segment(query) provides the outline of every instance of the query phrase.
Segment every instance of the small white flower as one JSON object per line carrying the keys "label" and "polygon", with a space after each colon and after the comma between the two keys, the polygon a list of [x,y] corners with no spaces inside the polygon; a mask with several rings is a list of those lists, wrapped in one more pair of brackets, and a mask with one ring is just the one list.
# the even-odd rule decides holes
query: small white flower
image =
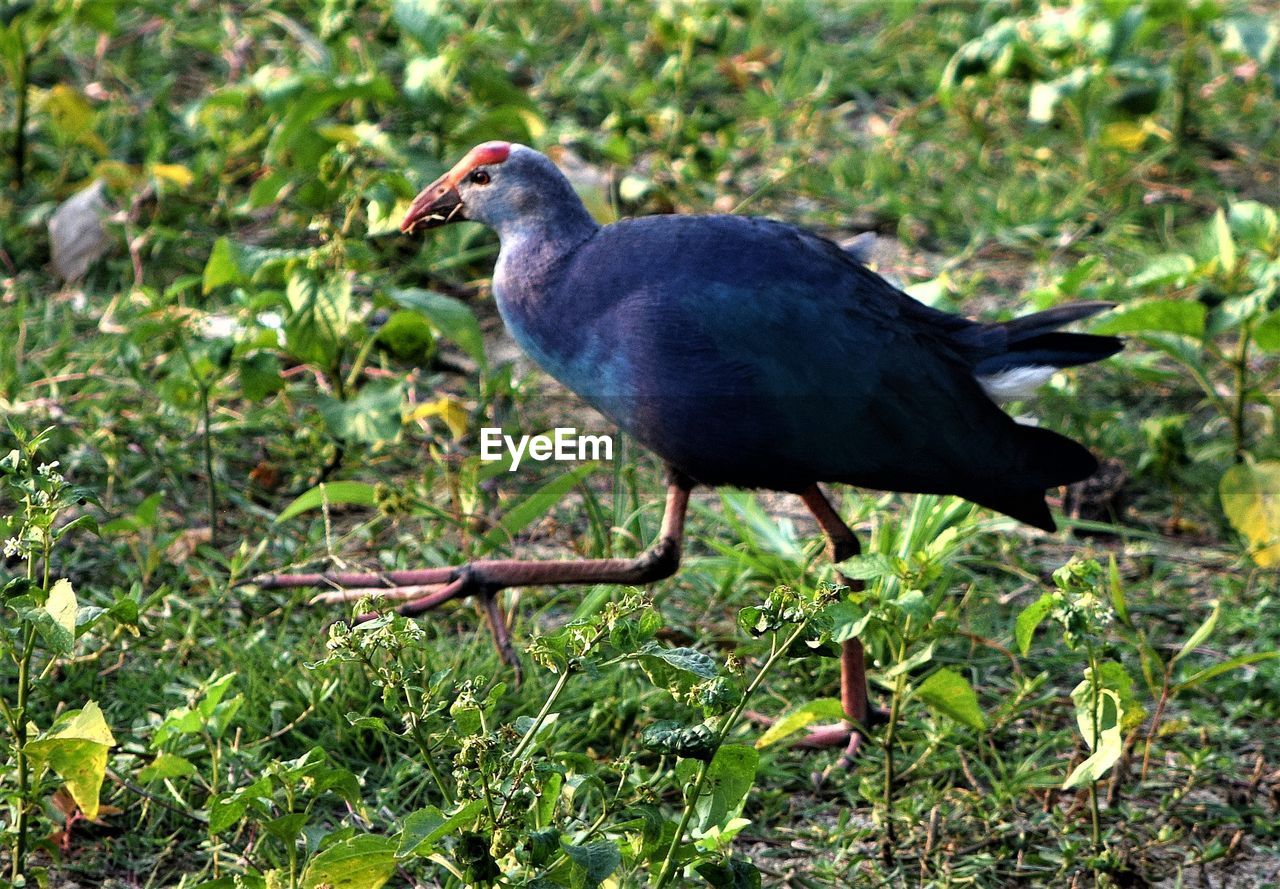
{"label": "small white flower", "polygon": [[5,557],[11,557],[19,555],[23,552],[23,547],[21,542],[16,538],[11,537],[4,542],[3,550]]}

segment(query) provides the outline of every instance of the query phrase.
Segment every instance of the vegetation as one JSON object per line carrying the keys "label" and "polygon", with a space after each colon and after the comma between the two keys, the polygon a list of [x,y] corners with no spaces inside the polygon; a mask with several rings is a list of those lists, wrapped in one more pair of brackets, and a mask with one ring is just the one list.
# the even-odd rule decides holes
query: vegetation
{"label": "vegetation", "polygon": [[[0,0],[0,413],[0,886],[272,887],[705,885],[1256,886],[1280,880],[1280,589],[1280,28],[1270,4],[1245,0],[1001,0],[995,3],[399,0],[308,4]],[[696,495],[686,568],[653,589],[529,590],[508,600],[527,675],[517,683],[467,605],[411,621],[389,615],[349,628],[299,594],[242,584],[258,572],[306,566],[414,567],[492,556],[631,555],[654,537],[661,509],[661,473],[653,458],[625,442],[608,464],[480,463],[478,428],[533,432],[591,416],[505,348],[487,285],[496,242],[476,225],[449,226],[419,243],[395,233],[409,198],[478,140],[516,139],[553,152],[601,218],[669,211],[774,214],[841,238],[870,229],[895,248],[882,266],[927,301],[978,316],[1006,317],[1073,298],[1118,302],[1093,328],[1131,338],[1122,356],[1053,381],[1037,402],[1014,407],[1116,459],[1105,483],[1068,494],[1067,531],[1045,536],[956,500],[841,490],[841,513],[857,522],[867,553],[844,568],[866,591],[839,587],[816,528],[792,519],[783,499],[729,490]],[[791,749],[788,736],[836,715],[837,642],[858,635],[870,652],[874,696],[888,714],[852,770],[811,781],[837,754]]]}

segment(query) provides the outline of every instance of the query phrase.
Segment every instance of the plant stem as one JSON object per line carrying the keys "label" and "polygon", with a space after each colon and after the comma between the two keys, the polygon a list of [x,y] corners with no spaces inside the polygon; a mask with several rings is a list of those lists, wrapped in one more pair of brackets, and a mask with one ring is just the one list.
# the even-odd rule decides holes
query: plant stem
{"label": "plant stem", "polygon": [[1173,128],[1175,144],[1180,151],[1185,148],[1189,124],[1192,89],[1191,80],[1195,58],[1196,47],[1195,42],[1196,33],[1190,10],[1185,10],[1183,16],[1182,26],[1183,48],[1176,71],[1177,101]]}
{"label": "plant stem", "polygon": [[1232,425],[1234,441],[1234,459],[1236,463],[1244,462],[1246,447],[1246,405],[1248,393],[1247,381],[1248,371],[1248,353],[1250,341],[1250,329],[1247,321],[1241,328],[1236,354],[1233,361],[1235,389],[1232,417]]}
{"label": "plant stem", "polygon": [[217,547],[217,500],[216,487],[213,469],[213,454],[211,437],[210,386],[201,381],[199,388],[203,428],[202,440],[204,464],[207,481],[208,503],[208,521],[210,533],[210,546]]}
{"label": "plant stem", "polygon": [[[1099,747],[1100,739],[1099,712],[1100,682],[1099,665],[1091,642],[1086,642],[1090,670],[1091,718],[1092,737],[1091,750],[1096,753]],[[1098,782],[1096,778],[1090,782],[1089,788],[1092,840],[1095,852],[1099,854],[1102,850],[1100,823],[1100,814],[1097,787]],[[1117,713],[1117,719],[1121,718]]]}
{"label": "plant stem", "polygon": [[29,763],[24,750],[25,742],[25,728],[27,720],[27,704],[30,681],[30,665],[34,651],[36,628],[35,623],[29,623],[20,655],[15,719],[17,736],[15,737],[16,761],[18,776],[17,804],[18,808],[15,830],[16,836],[12,866],[12,881],[16,883],[25,872],[25,860],[27,837],[29,830],[29,788],[30,784]]}
{"label": "plant stem", "polygon": [[[904,695],[906,678],[905,674],[901,673],[897,676],[891,699],[890,710],[882,743],[884,750],[884,773],[883,792],[885,808],[885,831],[881,846],[881,863],[887,868],[893,867],[895,859],[896,841],[896,833],[893,816],[893,800],[895,776],[894,744],[902,699]],[[905,650],[905,644],[899,658],[900,663]]]}
{"label": "plant stem", "polygon": [[666,854],[655,889],[661,889],[668,884],[674,875],[676,865],[675,858],[682,839],[690,821],[697,801],[700,797],[709,772],[709,765],[755,692],[776,663],[802,634],[808,622],[807,618],[799,624],[782,645],[775,645],[768,659],[749,685],[739,702],[724,722],[716,737],[711,758],[701,763],[691,792],[686,798],[685,808]]}
{"label": "plant stem", "polygon": [[19,54],[16,87],[15,137],[12,154],[15,189],[20,191],[25,184],[26,142],[26,130],[28,111],[28,103],[30,54],[27,46],[23,27],[19,24],[16,29],[19,45]]}

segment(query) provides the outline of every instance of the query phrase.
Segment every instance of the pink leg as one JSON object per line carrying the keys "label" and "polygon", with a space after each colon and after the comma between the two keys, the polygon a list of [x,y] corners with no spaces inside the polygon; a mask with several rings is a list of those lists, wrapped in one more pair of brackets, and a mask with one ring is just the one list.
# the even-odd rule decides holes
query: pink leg
{"label": "pink leg", "polygon": [[[865,655],[861,641],[855,638],[842,642],[841,659],[841,703],[847,719],[842,725],[816,727],[798,746],[815,747],[845,746],[845,751],[835,767],[842,769],[850,768],[862,742],[871,714],[868,697],[865,667]],[[861,549],[857,536],[842,519],[818,486],[814,485],[799,494],[826,536],[828,543],[828,554],[833,563],[838,563],[858,555]],[[842,577],[847,586],[855,590],[864,590],[864,582]]]}
{"label": "pink leg", "polygon": [[[483,560],[460,566],[378,573],[335,573],[262,575],[252,582],[264,588],[285,588],[327,586],[332,588],[312,601],[328,603],[355,600],[367,595],[380,595],[403,602],[396,610],[407,617],[420,614],[453,599],[479,596],[501,659],[516,670],[520,669],[497,596],[504,589],[523,586],[608,583],[643,585],[670,577],[679,568],[685,517],[692,483],[676,475],[669,485],[660,537],[650,548],[636,558],[559,561]],[[357,615],[356,622],[370,620],[375,614]]]}

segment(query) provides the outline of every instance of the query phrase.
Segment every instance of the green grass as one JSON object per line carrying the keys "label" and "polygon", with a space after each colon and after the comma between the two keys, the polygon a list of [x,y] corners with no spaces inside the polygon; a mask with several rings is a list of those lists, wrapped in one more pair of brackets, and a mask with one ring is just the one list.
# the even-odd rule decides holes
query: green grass
{"label": "green grass", "polygon": [[[279,868],[288,886],[288,849],[311,861],[343,831],[399,838],[410,812],[448,806],[416,743],[347,717],[376,716],[398,732],[410,687],[435,673],[505,685],[486,718],[503,727],[537,715],[559,678],[525,658],[527,680],[515,686],[469,604],[452,605],[420,621],[423,637],[395,655],[398,682],[381,688],[366,665],[324,662],[330,609],[307,607],[307,594],[233,585],[261,571],[330,561],[381,568],[460,563],[497,522],[565,467],[482,477],[474,431],[497,422],[528,430],[589,417],[586,408],[493,359],[500,327],[488,290],[495,241],[473,225],[445,229],[421,244],[369,232],[473,142],[497,137],[568,149],[612,184],[587,195],[603,215],[737,210],[781,217],[841,238],[867,228],[900,241],[907,284],[940,272],[939,304],[975,315],[1009,316],[1060,298],[1220,300],[1239,296],[1207,265],[1186,279],[1142,288],[1129,281],[1164,253],[1204,255],[1215,210],[1241,200],[1280,205],[1280,97],[1275,56],[1251,69],[1216,38],[1243,3],[1208,24],[1194,55],[1190,138],[1175,144],[1176,89],[1139,119],[1114,112],[1105,71],[1093,104],[1065,102],[1046,126],[1027,121],[1031,86],[1070,61],[1034,55],[1032,70],[975,78],[942,101],[938,88],[950,57],[1005,15],[1033,15],[1034,4],[603,2],[393,4],[120,5],[108,21],[94,3],[15,16],[32,53],[25,183],[0,195],[0,412],[26,431],[54,428],[41,454],[97,498],[102,534],[72,533],[54,549],[53,575],[71,578],[82,606],[131,598],[142,606],[134,629],[100,624],[34,686],[29,717],[44,730],[61,711],[98,701],[115,736],[102,801],[118,809],[34,853],[60,880],[188,887]],[[966,678],[986,719],[981,731],[911,698],[895,730],[893,806],[883,798],[884,749],[872,742],[852,770],[815,789],[809,778],[835,755],[764,748],[731,854],[758,867],[765,885],[1257,886],[1280,878],[1276,809],[1280,667],[1263,660],[1193,685],[1166,704],[1145,777],[1142,752],[1155,708],[1136,634],[1167,661],[1221,602],[1214,631],[1175,666],[1172,679],[1279,645],[1276,570],[1257,567],[1221,509],[1218,481],[1233,463],[1231,424],[1147,330],[1119,357],[1053,386],[1025,410],[1129,468],[1124,507],[1107,534],[1039,534],[980,511],[957,520],[966,536],[941,548],[942,574],[915,577],[937,603],[929,661],[908,674],[911,688],[939,665]],[[568,845],[606,840],[621,849],[616,885],[656,881],[695,761],[645,750],[641,733],[657,721],[703,718],[637,666],[638,629],[615,637],[559,694],[556,720],[536,747],[537,781],[562,772],[566,787],[550,820]],[[736,617],[785,584],[809,591],[831,576],[816,529],[755,494],[701,492],[694,501],[685,568],[649,591],[662,620],[657,643],[706,652],[739,689],[760,669],[771,644],[740,629]],[[1103,850],[1093,844],[1088,792],[1060,788],[1087,752],[1071,697],[1087,662],[1047,620],[1025,656],[1016,651],[1014,621],[1073,556],[1116,561],[1132,623],[1094,627],[1098,654],[1124,665],[1146,712],[1098,789]],[[657,532],[662,469],[633,443],[559,502],[548,503],[493,554],[551,558],[637,554]],[[308,827],[295,844],[271,837],[266,810],[209,837],[211,802],[318,748],[360,780],[357,799],[303,789]],[[397,309],[396,288],[422,287],[462,300],[483,329],[492,363],[482,372],[447,318],[428,312],[426,361],[366,346],[374,311]],[[65,286],[52,272],[45,226],[56,205],[98,176],[110,185],[109,249],[81,281]],[[591,885],[561,845],[535,862],[533,820],[480,830],[514,885]],[[513,634],[522,647],[627,596],[607,588],[524,590],[513,604]],[[836,693],[836,659],[780,659],[748,706],[772,717]],[[1256,348],[1247,363],[1246,450],[1260,463],[1277,459],[1276,351]],[[913,499],[848,490],[837,502],[865,539],[889,541],[912,524]],[[209,680],[233,671],[227,724],[156,742],[168,714],[196,703]],[[446,712],[460,691],[452,686],[420,705],[445,779],[478,737]],[[310,282],[352,289],[333,338],[311,337],[288,293]],[[377,484],[378,507],[337,505],[276,523],[275,516],[322,479]],[[1171,72],[1182,56],[1179,24],[1146,25],[1127,52],[1155,72]],[[898,655],[890,633],[868,637],[876,700],[887,707]],[[439,861],[407,855],[389,885],[464,885]],[[0,162],[11,179],[16,103],[13,77],[0,84]],[[466,419],[459,438],[437,417],[399,423],[400,410],[444,398]],[[206,288],[217,241],[297,252],[273,263],[241,250]],[[1151,132],[1139,148],[1109,145],[1097,135],[1109,123],[1147,120]],[[142,772],[162,750],[188,759],[195,773],[148,782]],[[1231,333],[1190,348],[1225,393],[1233,377],[1204,344],[1233,348]],[[1180,416],[1177,457],[1159,448],[1142,421]],[[1278,256],[1240,243],[1251,273],[1275,285]],[[60,824],[49,778],[36,816],[40,842]],[[201,324],[227,315],[241,330],[223,338],[203,337]],[[0,747],[0,798],[15,787],[10,746]],[[463,837],[452,834],[437,851],[461,872]],[[725,741],[750,746],[764,729],[746,720]],[[155,518],[112,524],[158,493]],[[396,382],[390,409],[359,398]],[[9,696],[17,668],[0,661],[0,696]],[[12,505],[0,492],[0,540],[9,536]],[[286,346],[262,319],[269,311],[285,317]],[[210,486],[216,491],[216,538],[208,542]],[[1277,317],[1274,290],[1257,314]],[[1067,290],[1063,276],[1096,259]]]}

